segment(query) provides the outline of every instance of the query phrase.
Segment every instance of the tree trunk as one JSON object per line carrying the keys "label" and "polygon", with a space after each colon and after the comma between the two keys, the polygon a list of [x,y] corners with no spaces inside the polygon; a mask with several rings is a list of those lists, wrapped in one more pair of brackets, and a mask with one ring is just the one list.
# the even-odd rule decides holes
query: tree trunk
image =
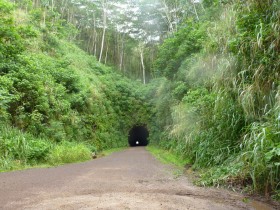
{"label": "tree trunk", "polygon": [[195,2],[193,0],[194,11],[196,15],[197,19],[198,21],[199,19],[199,18],[196,7]]}
{"label": "tree trunk", "polygon": [[107,44],[106,50],[105,61],[105,66],[107,62],[108,52],[108,42]]}
{"label": "tree trunk", "polygon": [[95,34],[94,41],[94,55],[97,59],[97,34]]}
{"label": "tree trunk", "polygon": [[43,15],[43,27],[47,26],[46,25],[46,8],[44,8]]}
{"label": "tree trunk", "polygon": [[54,9],[54,0],[52,0],[51,3],[51,10],[53,13]]}
{"label": "tree trunk", "polygon": [[144,84],[146,84],[146,75],[144,61],[144,57],[143,52],[144,54],[143,50],[144,52],[144,48],[140,47],[140,56],[142,69],[143,83]]}
{"label": "tree trunk", "polygon": [[38,8],[39,6],[39,4],[38,0],[34,0],[33,2],[33,6],[34,8]]}
{"label": "tree trunk", "polygon": [[90,54],[92,54],[93,49],[92,45],[93,46],[94,39],[93,34],[89,29],[88,31],[90,32],[88,32],[90,35],[88,40],[87,41],[86,51]]}
{"label": "tree trunk", "polygon": [[105,38],[106,29],[107,17],[107,0],[103,0],[103,4],[102,2],[103,6],[103,30],[101,43],[100,54],[99,58],[99,62],[101,62],[102,58],[103,51]]}
{"label": "tree trunk", "polygon": [[94,16],[94,29],[93,33],[94,33],[93,43],[94,53],[93,53],[96,58],[97,48],[97,42],[96,44],[97,38],[96,23],[96,19]]}
{"label": "tree trunk", "polygon": [[60,8],[61,18],[64,18],[65,14],[66,6],[66,2],[64,1],[62,1]]}
{"label": "tree trunk", "polygon": [[172,17],[167,4],[165,0],[163,2],[164,6],[164,10],[166,17],[167,22],[168,24],[168,28],[169,30],[173,35],[174,31],[172,20]]}
{"label": "tree trunk", "polygon": [[119,49],[120,56],[120,60],[119,69],[122,71],[124,56],[124,35],[125,34],[121,35],[121,41],[120,39],[121,44],[120,51]]}

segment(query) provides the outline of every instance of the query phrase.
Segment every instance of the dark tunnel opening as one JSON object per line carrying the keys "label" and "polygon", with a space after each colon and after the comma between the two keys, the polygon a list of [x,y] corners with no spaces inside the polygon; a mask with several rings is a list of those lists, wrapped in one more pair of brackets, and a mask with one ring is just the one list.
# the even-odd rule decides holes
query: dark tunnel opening
{"label": "dark tunnel opening", "polygon": [[133,147],[136,146],[147,146],[149,142],[148,140],[149,134],[149,132],[146,126],[133,126],[131,130],[129,132],[128,141],[129,145]]}

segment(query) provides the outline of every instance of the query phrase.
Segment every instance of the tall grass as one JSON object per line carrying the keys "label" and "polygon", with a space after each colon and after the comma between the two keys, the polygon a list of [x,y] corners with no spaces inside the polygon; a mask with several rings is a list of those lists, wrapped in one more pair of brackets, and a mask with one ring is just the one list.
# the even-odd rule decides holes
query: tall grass
{"label": "tall grass", "polygon": [[9,170],[13,169],[22,168],[26,166],[35,164],[40,162],[44,162],[46,156],[52,148],[52,143],[44,139],[36,138],[30,134],[21,132],[17,129],[6,126],[0,126],[0,130],[1,134],[0,139],[0,170]]}
{"label": "tall grass", "polygon": [[[165,140],[161,141],[161,145],[186,157],[190,157],[194,167],[201,169],[208,169],[202,178],[201,183],[205,185],[212,184],[226,183],[247,185],[252,184],[253,190],[277,197],[280,193],[280,82],[280,59],[279,55],[280,43],[280,0],[269,0],[261,1],[257,0],[243,1],[239,0],[224,5],[220,19],[207,25],[207,37],[205,41],[203,50],[195,54],[187,55],[176,76],[185,82],[188,87],[187,93],[180,99],[176,101],[173,94],[169,103],[172,107],[169,115],[172,120],[165,128],[168,133]],[[165,103],[162,99],[158,100]]]}
{"label": "tall grass", "polygon": [[59,165],[67,163],[86,161],[91,159],[91,155],[92,151],[97,149],[93,145],[89,145],[82,143],[78,143],[62,141],[61,143],[56,143],[52,141],[35,137],[33,135],[19,131],[18,129],[7,126],[0,126],[0,171],[7,171],[27,168],[39,165]]}
{"label": "tall grass", "polygon": [[59,164],[78,162],[89,160],[91,159],[91,150],[88,148],[83,144],[74,143],[65,141],[63,141],[58,145],[49,153],[47,158],[47,162],[52,165],[61,165]]}
{"label": "tall grass", "polygon": [[154,155],[158,160],[165,164],[173,164],[182,168],[186,166],[185,165],[189,163],[189,160],[187,160],[178,155],[173,155],[175,154],[166,150],[164,150],[154,146],[148,146],[147,149],[150,153]]}

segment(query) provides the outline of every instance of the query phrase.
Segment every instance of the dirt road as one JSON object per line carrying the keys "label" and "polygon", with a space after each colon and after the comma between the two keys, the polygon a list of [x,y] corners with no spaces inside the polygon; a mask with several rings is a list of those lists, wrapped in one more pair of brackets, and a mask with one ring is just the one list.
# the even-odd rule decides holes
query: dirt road
{"label": "dirt road", "polygon": [[243,202],[240,195],[221,190],[194,187],[184,176],[176,177],[174,173],[174,168],[164,165],[159,162],[148,152],[142,147],[130,148],[124,151],[115,153],[110,156],[79,164],[70,164],[55,168],[39,169],[33,169],[0,174],[0,209],[22,209],[41,210],[48,209],[52,210],[101,209],[140,209],[155,210],[160,209],[164,210],[173,209],[213,209],[217,210],[222,209],[253,209],[250,205]]}

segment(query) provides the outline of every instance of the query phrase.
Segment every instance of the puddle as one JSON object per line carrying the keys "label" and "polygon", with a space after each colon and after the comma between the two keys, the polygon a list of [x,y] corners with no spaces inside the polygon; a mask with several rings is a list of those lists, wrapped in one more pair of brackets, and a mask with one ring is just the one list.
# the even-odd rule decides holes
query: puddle
{"label": "puddle", "polygon": [[250,201],[249,204],[256,210],[273,210],[273,208],[269,206],[268,205],[258,201]]}

